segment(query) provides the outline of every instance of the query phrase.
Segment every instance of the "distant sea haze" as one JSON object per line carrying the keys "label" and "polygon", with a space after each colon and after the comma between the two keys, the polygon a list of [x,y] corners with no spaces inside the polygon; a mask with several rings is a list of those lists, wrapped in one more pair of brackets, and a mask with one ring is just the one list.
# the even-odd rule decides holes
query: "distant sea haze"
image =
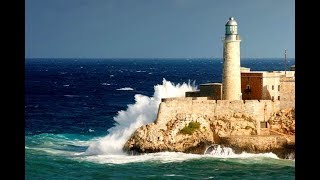
{"label": "distant sea haze", "polygon": [[[227,154],[221,154],[221,150],[211,154],[201,155],[172,152],[165,152],[135,156],[128,155],[122,152],[121,146],[136,128],[151,122],[155,119],[161,98],[169,96],[183,96],[185,91],[194,90],[202,83],[215,82],[222,82],[222,59],[160,59],[86,59],[61,59],[48,58],[44,59],[26,59],[25,68],[25,164],[26,170],[25,179],[63,179],[67,178],[74,179],[78,178],[85,179],[125,179],[166,178],[170,177],[204,179],[295,179],[295,161],[280,159],[272,153],[256,154],[243,153],[236,155],[230,149],[226,150]],[[273,59],[253,59],[241,59],[241,66],[260,71],[284,70],[284,58]],[[296,62],[292,58],[287,60],[287,70]]]}

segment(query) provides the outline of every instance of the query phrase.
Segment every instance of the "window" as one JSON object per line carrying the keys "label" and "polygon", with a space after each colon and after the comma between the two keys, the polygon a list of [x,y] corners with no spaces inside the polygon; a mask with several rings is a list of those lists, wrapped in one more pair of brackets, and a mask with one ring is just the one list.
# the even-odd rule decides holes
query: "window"
{"label": "window", "polygon": [[233,35],[234,31],[234,26],[231,26],[230,29],[230,31]]}
{"label": "window", "polygon": [[274,100],[274,96],[272,96],[272,100]]}
{"label": "window", "polygon": [[278,91],[280,91],[280,85],[278,85]]}
{"label": "window", "polygon": [[280,100],[280,96],[278,96],[278,100]]}
{"label": "window", "polygon": [[272,85],[272,90],[274,90],[274,85]]}
{"label": "window", "polygon": [[250,93],[251,92],[251,88],[250,85],[246,85],[246,89],[243,91],[246,93]]}

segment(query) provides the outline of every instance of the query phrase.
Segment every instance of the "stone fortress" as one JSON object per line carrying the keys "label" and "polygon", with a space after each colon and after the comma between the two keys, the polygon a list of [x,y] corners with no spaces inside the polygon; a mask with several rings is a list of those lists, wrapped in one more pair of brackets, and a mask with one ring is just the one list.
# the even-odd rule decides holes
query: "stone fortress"
{"label": "stone fortress", "polygon": [[[250,71],[250,68],[240,67],[240,44],[241,40],[238,31],[238,25],[234,18],[230,17],[225,26],[225,37],[223,40],[223,74],[222,83],[211,83],[201,84],[199,90],[186,93],[184,98],[164,98],[160,104],[157,117],[155,122],[141,127],[134,133],[124,146],[125,151],[133,151],[141,153],[149,152],[170,151],[190,152],[201,154],[205,152],[206,148],[212,144],[221,144],[231,147],[237,152],[247,151],[248,152],[273,152],[283,158],[294,152],[295,116],[295,75],[294,66],[288,71]],[[191,134],[181,134],[181,130],[192,122],[199,122],[200,128]]]}

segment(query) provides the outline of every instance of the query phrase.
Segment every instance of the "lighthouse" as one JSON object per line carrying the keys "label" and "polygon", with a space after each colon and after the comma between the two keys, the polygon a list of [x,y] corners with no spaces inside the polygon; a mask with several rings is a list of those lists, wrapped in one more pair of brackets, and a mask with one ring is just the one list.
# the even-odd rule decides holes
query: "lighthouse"
{"label": "lighthouse", "polygon": [[231,16],[225,26],[225,37],[223,40],[223,71],[222,88],[223,90],[222,95],[222,99],[225,100],[240,100],[242,99],[241,90],[241,85],[240,62],[240,41],[241,43],[240,37],[237,31],[237,23],[232,16]]}

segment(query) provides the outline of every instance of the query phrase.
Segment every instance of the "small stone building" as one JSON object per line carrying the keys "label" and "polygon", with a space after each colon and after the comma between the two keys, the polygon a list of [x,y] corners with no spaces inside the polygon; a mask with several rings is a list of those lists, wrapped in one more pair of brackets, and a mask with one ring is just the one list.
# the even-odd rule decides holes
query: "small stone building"
{"label": "small stone building", "polygon": [[208,97],[210,99],[217,100],[221,100],[222,98],[222,83],[208,83],[204,84],[201,84],[200,86],[200,90],[196,91],[194,91],[186,92],[186,97]]}

